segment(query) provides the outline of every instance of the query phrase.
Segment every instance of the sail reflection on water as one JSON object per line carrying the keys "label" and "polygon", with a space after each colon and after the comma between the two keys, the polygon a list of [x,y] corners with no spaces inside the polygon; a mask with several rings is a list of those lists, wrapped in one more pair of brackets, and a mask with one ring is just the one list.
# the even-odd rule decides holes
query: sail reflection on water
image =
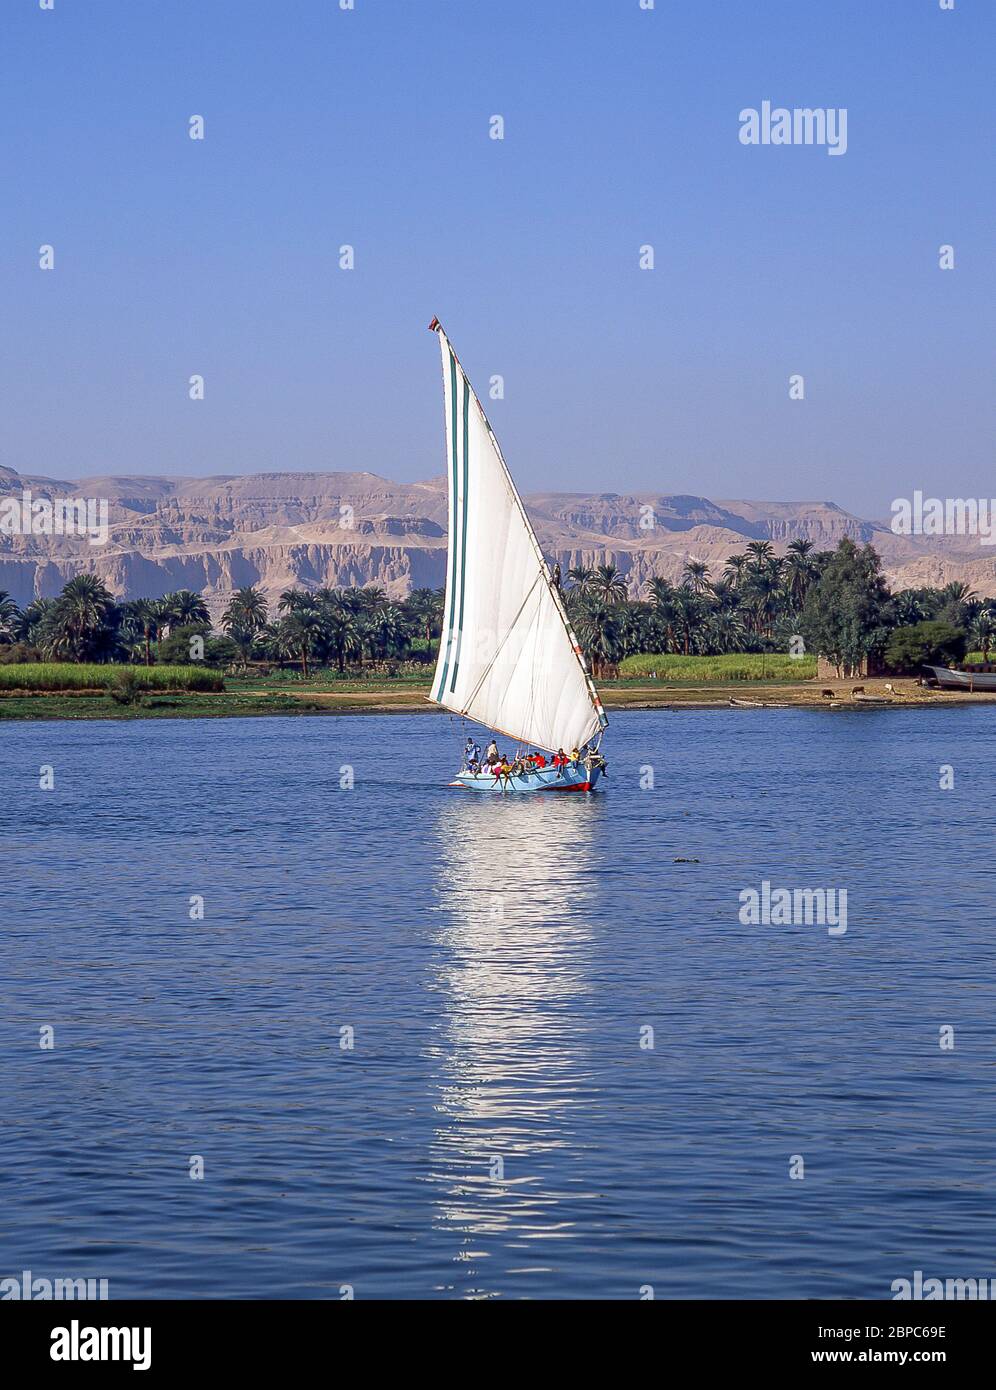
{"label": "sail reflection on water", "polygon": [[[575,1145],[572,1115],[585,1088],[589,1051],[584,1002],[592,993],[590,974],[593,934],[589,911],[595,897],[591,853],[603,809],[596,799],[552,798],[477,801],[458,796],[442,808],[437,822],[440,914],[431,986],[439,993],[439,1076],[438,1121],[433,1142],[433,1180],[441,1187],[437,1207],[440,1220],[473,1236],[517,1229],[523,1238],[556,1231],[558,1194],[547,1186],[544,1156]],[[476,1249],[463,1251],[465,1259],[483,1253]]]}

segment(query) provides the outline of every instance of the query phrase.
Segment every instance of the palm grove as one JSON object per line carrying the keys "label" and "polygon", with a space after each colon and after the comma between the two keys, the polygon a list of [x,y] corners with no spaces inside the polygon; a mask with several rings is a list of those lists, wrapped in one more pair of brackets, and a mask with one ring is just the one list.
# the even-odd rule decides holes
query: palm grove
{"label": "palm grove", "polygon": [[[970,646],[987,658],[996,633],[996,600],[979,599],[962,584],[888,592],[875,549],[845,539],[832,551],[817,551],[810,540],[793,540],[779,557],[770,541],[752,541],[714,574],[705,562],[688,558],[679,583],[652,577],[640,598],[630,598],[625,580],[614,564],[570,568],[561,589],[571,623],[597,675],[611,676],[623,657],[646,653],[700,655],[789,651],[794,641],[842,666],[856,666],[865,655],[875,655],[896,669],[914,669],[924,661],[961,659]],[[293,664],[306,677],[315,666],[345,671],[349,668],[431,661],[442,625],[443,591],[417,588],[404,600],[392,600],[381,587],[284,591],[272,612],[258,587],[245,587],[233,592],[215,633],[203,597],[186,589],[158,598],[118,602],[94,574],[80,574],[67,583],[58,597],[34,600],[22,610],[0,590],[0,655],[1,659],[155,663],[203,661],[218,668],[248,668],[251,663]]]}

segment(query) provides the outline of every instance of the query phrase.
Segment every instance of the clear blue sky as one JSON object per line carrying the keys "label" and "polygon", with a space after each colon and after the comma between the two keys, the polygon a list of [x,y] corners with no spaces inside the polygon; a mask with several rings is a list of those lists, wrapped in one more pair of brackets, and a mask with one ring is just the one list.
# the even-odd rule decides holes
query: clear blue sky
{"label": "clear blue sky", "polygon": [[[32,0],[4,0],[2,27],[4,217],[0,226],[0,463],[50,475],[364,469],[409,481],[443,471],[438,351],[425,326],[438,313],[483,397],[491,374],[504,374],[507,396],[487,408],[524,490],[677,491],[722,498],[829,499],[869,516],[918,487],[938,495],[993,496],[996,4],[959,0],[951,13],[932,0],[661,0],[650,13],[633,0],[361,0],[347,13],[333,0],[57,0],[49,13]],[[766,99],[780,105],[848,108],[848,152],[740,145],[738,112]],[[805,374],[806,401],[789,401],[788,377]],[[36,268],[41,243],[55,245],[55,271]],[[937,269],[940,244],[955,245],[956,270]],[[187,399],[190,374],[205,375],[206,400]],[[338,269],[339,244],[355,246],[356,270]],[[187,138],[190,115],[205,116],[206,140]],[[638,248],[653,244],[657,268],[640,272]],[[505,117],[504,142],[487,138],[492,114]]]}

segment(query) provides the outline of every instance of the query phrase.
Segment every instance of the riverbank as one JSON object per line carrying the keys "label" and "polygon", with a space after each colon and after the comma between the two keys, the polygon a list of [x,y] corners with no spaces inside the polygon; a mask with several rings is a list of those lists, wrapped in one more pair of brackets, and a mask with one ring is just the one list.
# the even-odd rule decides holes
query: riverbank
{"label": "riverbank", "polygon": [[[20,691],[0,694],[0,720],[212,718],[277,715],[439,713],[439,708],[428,702],[428,681],[373,678],[348,681],[228,681],[222,692],[176,692],[144,695],[140,703],[118,704],[104,690],[65,691],[48,693]],[[995,703],[996,694],[932,690],[902,678],[856,681],[749,681],[704,682],[633,680],[606,681],[598,687],[606,710],[713,709],[743,708],[745,712],[758,708],[881,709]]]}

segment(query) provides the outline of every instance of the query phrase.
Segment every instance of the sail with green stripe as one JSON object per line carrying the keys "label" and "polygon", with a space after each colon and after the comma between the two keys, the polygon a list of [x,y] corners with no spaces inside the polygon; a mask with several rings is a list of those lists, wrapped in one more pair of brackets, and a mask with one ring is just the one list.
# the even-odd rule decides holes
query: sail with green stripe
{"label": "sail with green stripe", "polygon": [[449,528],[444,620],[431,700],[528,746],[549,749],[581,747],[608,723],[560,597],[485,413],[442,327],[434,320],[442,356],[449,498]]}

